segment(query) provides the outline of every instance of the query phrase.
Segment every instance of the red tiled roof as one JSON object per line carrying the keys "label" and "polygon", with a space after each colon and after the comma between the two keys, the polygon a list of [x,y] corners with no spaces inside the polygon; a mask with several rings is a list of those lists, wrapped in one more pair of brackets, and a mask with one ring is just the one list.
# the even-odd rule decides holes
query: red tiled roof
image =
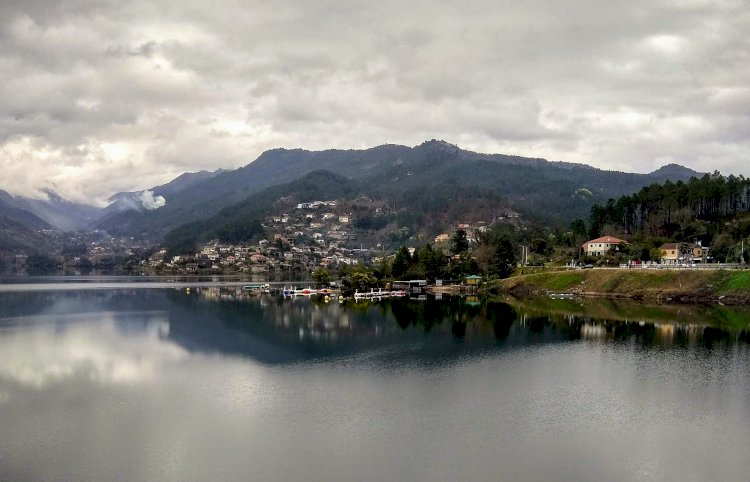
{"label": "red tiled roof", "polygon": [[623,243],[626,244],[630,244],[626,241],[610,236],[606,236],[587,241],[581,246],[585,247],[588,244],[600,243],[619,244]]}

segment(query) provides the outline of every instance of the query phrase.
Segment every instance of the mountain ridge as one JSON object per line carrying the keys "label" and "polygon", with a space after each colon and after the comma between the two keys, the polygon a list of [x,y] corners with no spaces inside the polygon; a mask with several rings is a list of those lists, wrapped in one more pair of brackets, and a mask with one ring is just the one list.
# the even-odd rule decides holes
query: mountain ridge
{"label": "mountain ridge", "polygon": [[[486,154],[465,150],[445,141],[432,139],[414,147],[392,144],[385,144],[365,149],[330,149],[319,151],[300,149],[275,148],[265,151],[255,160],[235,170],[222,172],[210,178],[196,182],[171,196],[167,196],[165,205],[155,210],[137,213],[130,211],[115,214],[97,223],[97,227],[116,234],[159,237],[183,223],[206,218],[270,186],[292,181],[313,171],[326,170],[354,179],[361,179],[412,166],[416,166],[429,171],[431,163],[442,166],[442,171],[461,178],[473,177],[460,170],[460,166],[489,167],[500,183],[509,188],[513,187],[514,182],[507,182],[500,166],[517,176],[537,176],[541,173],[547,178],[556,178],[569,184],[577,184],[601,197],[614,197],[635,191],[653,182],[662,182],[667,177],[675,177],[674,181],[689,179],[688,170],[666,174],[659,172],[644,174],[607,171],[587,165],[501,154]],[[445,163],[454,163],[454,169],[450,169]]]}

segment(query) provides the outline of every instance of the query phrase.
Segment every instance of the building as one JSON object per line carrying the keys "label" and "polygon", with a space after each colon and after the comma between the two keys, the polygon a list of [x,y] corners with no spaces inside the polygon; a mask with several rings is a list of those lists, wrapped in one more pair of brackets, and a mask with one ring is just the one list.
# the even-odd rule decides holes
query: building
{"label": "building", "polygon": [[475,275],[465,276],[465,281],[467,285],[471,285],[475,286],[480,284],[482,278],[479,276]]}
{"label": "building", "polygon": [[583,255],[598,256],[605,255],[610,249],[619,250],[621,245],[625,245],[629,244],[627,241],[610,236],[605,236],[588,241],[582,245]]}
{"label": "building", "polygon": [[706,262],[708,258],[709,247],[702,247],[701,241],[697,243],[665,243],[659,248],[662,253],[661,262],[665,264],[676,264],[695,263]]}

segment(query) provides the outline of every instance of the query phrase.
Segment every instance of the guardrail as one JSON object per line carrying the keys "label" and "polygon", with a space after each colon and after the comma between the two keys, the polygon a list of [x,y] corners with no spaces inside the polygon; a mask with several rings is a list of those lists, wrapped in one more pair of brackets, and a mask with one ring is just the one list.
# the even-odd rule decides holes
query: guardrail
{"label": "guardrail", "polygon": [[645,264],[625,266],[621,266],[620,269],[664,269],[683,270],[687,269],[706,270],[731,269],[748,269],[750,266],[746,264],[736,263],[690,263],[686,264]]}

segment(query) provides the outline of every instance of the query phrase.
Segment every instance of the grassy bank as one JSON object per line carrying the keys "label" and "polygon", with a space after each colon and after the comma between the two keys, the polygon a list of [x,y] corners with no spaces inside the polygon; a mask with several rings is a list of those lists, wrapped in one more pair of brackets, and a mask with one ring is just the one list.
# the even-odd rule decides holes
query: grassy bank
{"label": "grassy bank", "polygon": [[565,293],[578,295],[617,298],[628,298],[661,301],[692,301],[697,302],[720,301],[727,303],[750,303],[750,270],[651,270],[597,269],[595,270],[573,270],[521,275],[489,283],[486,288],[491,293],[509,293],[517,295]]}

